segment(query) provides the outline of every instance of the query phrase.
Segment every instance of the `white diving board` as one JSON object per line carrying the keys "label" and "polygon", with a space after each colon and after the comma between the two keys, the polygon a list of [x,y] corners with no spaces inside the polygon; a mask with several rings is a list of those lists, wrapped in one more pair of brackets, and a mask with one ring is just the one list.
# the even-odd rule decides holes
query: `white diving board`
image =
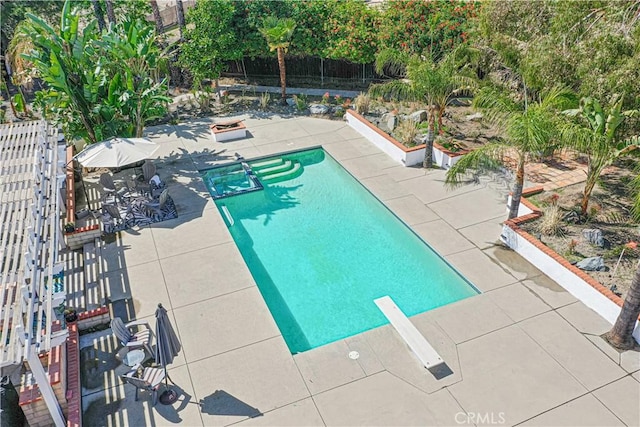
{"label": "white diving board", "polygon": [[397,306],[389,296],[384,296],[373,301],[378,307],[421,362],[428,369],[441,364],[444,362],[437,352]]}

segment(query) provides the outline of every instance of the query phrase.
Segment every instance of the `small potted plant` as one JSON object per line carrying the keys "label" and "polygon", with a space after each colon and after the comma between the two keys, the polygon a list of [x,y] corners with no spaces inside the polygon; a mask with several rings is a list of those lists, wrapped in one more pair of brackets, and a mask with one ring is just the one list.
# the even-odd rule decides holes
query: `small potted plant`
{"label": "small potted plant", "polygon": [[69,222],[64,225],[64,229],[66,233],[70,233],[75,231],[75,225],[73,222]]}
{"label": "small potted plant", "polygon": [[63,313],[65,320],[67,323],[71,323],[76,321],[78,317],[77,314],[76,309],[72,307],[66,307]]}

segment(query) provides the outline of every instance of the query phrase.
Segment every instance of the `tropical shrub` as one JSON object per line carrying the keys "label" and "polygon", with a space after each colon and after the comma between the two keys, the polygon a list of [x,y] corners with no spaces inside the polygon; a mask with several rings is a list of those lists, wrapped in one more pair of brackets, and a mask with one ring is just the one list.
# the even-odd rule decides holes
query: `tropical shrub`
{"label": "tropical shrub", "polygon": [[361,64],[370,63],[374,61],[377,48],[377,36],[379,29],[380,14],[376,9],[368,7],[362,0],[346,0],[337,3],[325,26],[325,31],[330,35],[325,55],[330,58],[337,59],[344,59]]}
{"label": "tropical shrub", "polygon": [[438,58],[459,45],[468,41],[470,29],[473,25],[472,20],[476,15],[479,5],[476,1],[432,1],[410,0],[397,0],[384,3],[379,32],[379,49],[393,49],[405,52],[409,54],[427,54],[432,57]]}

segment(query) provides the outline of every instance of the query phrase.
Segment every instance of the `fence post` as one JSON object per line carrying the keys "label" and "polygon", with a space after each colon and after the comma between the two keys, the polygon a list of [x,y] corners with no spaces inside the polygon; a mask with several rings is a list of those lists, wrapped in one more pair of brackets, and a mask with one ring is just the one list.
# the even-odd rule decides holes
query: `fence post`
{"label": "fence post", "polygon": [[324,61],[322,57],[320,57],[321,65],[321,85],[323,88],[324,84]]}

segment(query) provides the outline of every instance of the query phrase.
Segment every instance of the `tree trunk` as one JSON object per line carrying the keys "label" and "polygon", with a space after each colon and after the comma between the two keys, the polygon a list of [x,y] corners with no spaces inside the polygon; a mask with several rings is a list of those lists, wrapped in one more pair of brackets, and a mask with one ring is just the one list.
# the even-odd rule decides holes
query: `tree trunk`
{"label": "tree trunk", "polygon": [[518,163],[516,174],[516,181],[513,188],[512,193],[511,202],[509,212],[508,219],[512,219],[517,217],[524,184],[524,166],[525,168],[524,156],[520,156]]}
{"label": "tree trunk", "polygon": [[109,22],[115,25],[116,24],[116,20],[112,0],[105,0],[106,10],[107,15],[108,19]]}
{"label": "tree trunk", "polygon": [[104,19],[103,13],[99,3],[98,0],[91,0],[92,6],[93,6],[94,14],[96,18],[100,32],[101,32],[105,29],[106,25]]}
{"label": "tree trunk", "polygon": [[444,133],[443,128],[442,119],[443,121],[443,115],[445,111],[445,109],[443,108],[439,108],[437,109],[438,119],[438,132],[441,136]]}
{"label": "tree trunk", "polygon": [[433,163],[433,144],[435,137],[435,123],[436,119],[435,112],[435,108],[431,107],[428,114],[428,131],[426,141],[425,154],[423,162],[423,168],[428,169],[432,167]]}
{"label": "tree trunk", "polygon": [[585,185],[582,198],[581,205],[581,213],[584,217],[587,215],[588,205],[592,191],[597,181],[598,175],[592,174],[594,176],[588,175]]}
{"label": "tree trunk", "polygon": [[184,9],[183,5],[182,0],[176,0],[176,7],[178,26],[179,24],[180,41],[184,40],[184,37],[183,32],[186,26],[184,13]]}
{"label": "tree trunk", "polygon": [[631,285],[624,302],[620,313],[612,329],[605,335],[605,339],[612,345],[617,348],[625,350],[633,348],[636,344],[632,335],[637,321],[640,314],[640,263],[632,280]]}
{"label": "tree trunk", "polygon": [[286,76],[285,61],[284,48],[277,48],[277,54],[280,76],[282,104],[286,106]]}
{"label": "tree trunk", "polygon": [[158,5],[156,0],[150,0],[149,2],[151,6],[154,18],[155,25],[157,34],[159,35],[164,34],[164,27],[162,19]]}

